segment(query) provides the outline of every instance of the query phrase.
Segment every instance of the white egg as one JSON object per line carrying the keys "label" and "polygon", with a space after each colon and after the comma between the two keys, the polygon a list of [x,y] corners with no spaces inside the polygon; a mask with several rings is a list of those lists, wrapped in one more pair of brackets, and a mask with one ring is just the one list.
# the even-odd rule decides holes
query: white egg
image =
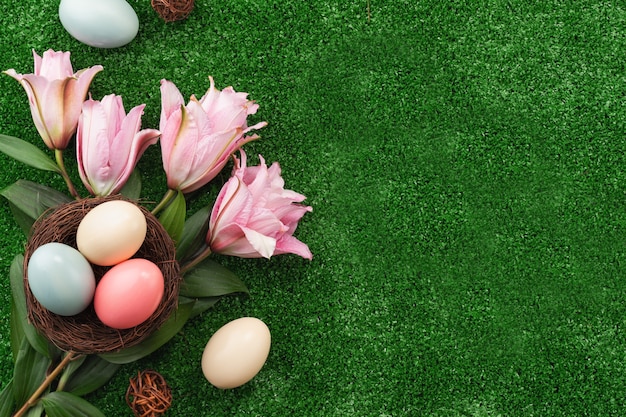
{"label": "white egg", "polygon": [[106,48],[113,48],[125,45],[134,39],[137,34],[139,26],[138,18],[133,8],[124,0],[61,0],[59,7],[59,17],[62,24],[69,34],[81,42],[93,47]]}

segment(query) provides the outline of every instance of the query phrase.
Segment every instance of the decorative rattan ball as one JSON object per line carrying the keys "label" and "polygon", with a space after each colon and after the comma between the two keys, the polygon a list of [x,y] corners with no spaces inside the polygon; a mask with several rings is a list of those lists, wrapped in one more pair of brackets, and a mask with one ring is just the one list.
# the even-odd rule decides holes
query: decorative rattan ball
{"label": "decorative rattan ball", "polygon": [[128,387],[125,398],[127,403],[136,417],[156,417],[160,416],[168,410],[171,405],[172,399],[172,393],[163,376],[156,371],[148,370],[143,371],[139,371],[137,377],[130,378]]}
{"label": "decorative rattan ball", "polygon": [[[35,298],[29,288],[27,276],[27,267],[31,254],[41,245],[52,242],[60,242],[76,248],[76,231],[80,222],[89,211],[103,202],[120,199],[131,201],[117,194],[116,196],[88,198],[61,205],[44,213],[33,225],[26,247],[24,259],[24,285],[29,321],[50,341],[63,350],[87,354],[113,352],[138,344],[162,325],[177,307],[179,287],[181,279],[178,263],[175,258],[175,247],[172,240],[157,219],[145,208],[137,204],[145,216],[147,223],[147,233],[143,244],[134,257],[147,259],[158,265],[163,274],[165,286],[164,295],[157,309],[146,321],[135,327],[128,329],[116,329],[106,326],[98,319],[92,304],[85,311],[73,316],[61,316],[53,313],[43,307]],[[92,265],[97,282],[112,267],[105,267]]]}
{"label": "decorative rattan ball", "polygon": [[161,17],[161,18],[167,22],[171,22],[186,19],[194,8],[194,0],[151,0],[152,7]]}

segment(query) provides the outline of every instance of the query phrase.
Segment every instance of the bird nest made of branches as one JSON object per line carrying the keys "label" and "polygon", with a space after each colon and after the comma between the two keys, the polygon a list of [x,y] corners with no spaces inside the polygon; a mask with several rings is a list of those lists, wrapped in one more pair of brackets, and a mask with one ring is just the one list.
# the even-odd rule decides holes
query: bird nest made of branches
{"label": "bird nest made of branches", "polygon": [[[61,205],[46,212],[34,223],[26,247],[24,259],[24,285],[29,321],[49,340],[63,350],[87,354],[113,352],[138,344],[160,327],[177,307],[179,287],[181,280],[179,265],[175,258],[175,247],[173,241],[154,215],[137,203],[119,195],[106,197],[87,198]],[[162,272],[165,286],[163,297],[155,312],[143,323],[128,329],[115,329],[107,326],[99,320],[94,310],[93,303],[82,312],[73,316],[63,316],[50,312],[39,303],[30,290],[27,277],[28,263],[31,255],[39,246],[52,242],[58,242],[76,248],[76,231],[81,221],[89,211],[103,202],[121,199],[130,201],[138,206],[146,217],[147,231],[143,244],[133,257],[146,259],[156,264]],[[92,265],[97,282],[111,267]]]}

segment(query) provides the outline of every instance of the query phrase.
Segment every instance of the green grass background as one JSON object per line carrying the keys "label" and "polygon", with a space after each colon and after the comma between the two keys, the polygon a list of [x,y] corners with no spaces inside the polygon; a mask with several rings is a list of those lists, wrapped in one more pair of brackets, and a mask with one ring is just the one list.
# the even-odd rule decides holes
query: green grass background
{"label": "green grass background", "polygon": [[[174,391],[173,416],[619,416],[626,412],[626,294],[623,268],[626,261],[625,161],[626,85],[626,10],[620,2],[531,0],[517,1],[371,0],[370,19],[366,0],[197,0],[193,14],[184,22],[164,24],[146,1],[130,0],[141,21],[139,36],[126,47],[110,50],[93,49],[72,39],[59,24],[56,1],[3,0],[0,10],[0,68],[32,72],[31,50],[71,50],[75,70],[100,63],[106,69],[95,77],[91,91],[96,100],[112,92],[123,96],[127,108],[146,102],[144,127],[158,127],[161,77],[175,82],[185,96],[204,94],[211,74],[220,89],[232,85],[261,104],[252,121],[268,120],[261,139],[244,147],[254,162],[257,154],[281,163],[287,188],[303,193],[315,211],[306,215],[295,234],[313,250],[312,263],[290,255],[255,261],[218,257],[248,284],[251,296],[227,299],[189,323],[169,344],[148,358],[122,368],[107,386],[88,398],[110,416],[131,416],[123,398],[129,379],[141,368],[161,371]],[[198,361],[211,334],[228,321],[251,315],[266,321],[274,338],[268,361],[256,379],[236,390],[217,390],[205,381]],[[0,205],[0,388],[12,374],[9,338],[9,264],[23,250],[24,238],[13,221],[6,202]],[[0,132],[42,145],[32,123],[25,94],[13,78],[0,76]],[[65,189],[62,180],[0,156],[0,188],[24,177]],[[159,199],[165,187],[158,146],[151,148],[141,162],[146,198]],[[214,197],[209,186],[192,209]]]}

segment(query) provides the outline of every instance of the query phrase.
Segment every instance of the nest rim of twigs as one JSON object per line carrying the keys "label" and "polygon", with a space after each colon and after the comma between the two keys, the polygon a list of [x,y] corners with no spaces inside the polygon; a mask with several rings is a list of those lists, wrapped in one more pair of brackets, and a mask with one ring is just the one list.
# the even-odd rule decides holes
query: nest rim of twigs
{"label": "nest rim of twigs", "polygon": [[[86,198],[66,203],[46,211],[33,224],[25,249],[23,278],[28,320],[41,334],[60,349],[84,354],[95,354],[115,352],[139,344],[160,327],[177,307],[179,288],[182,279],[178,262],[176,261],[174,243],[156,217],[140,204],[119,194],[113,196]],[[38,247],[51,242],[64,243],[76,249],[76,231],[80,222],[89,211],[102,203],[114,200],[124,200],[135,204],[145,216],[147,225],[147,234],[142,246],[132,258],[144,258],[156,264],[162,270],[164,281],[164,294],[156,310],[148,319],[136,326],[128,329],[115,329],[107,326],[98,319],[92,302],[86,309],[77,315],[69,316],[58,315],[48,310],[39,303],[30,290],[27,274],[30,256]],[[97,282],[111,267],[91,265]]]}

